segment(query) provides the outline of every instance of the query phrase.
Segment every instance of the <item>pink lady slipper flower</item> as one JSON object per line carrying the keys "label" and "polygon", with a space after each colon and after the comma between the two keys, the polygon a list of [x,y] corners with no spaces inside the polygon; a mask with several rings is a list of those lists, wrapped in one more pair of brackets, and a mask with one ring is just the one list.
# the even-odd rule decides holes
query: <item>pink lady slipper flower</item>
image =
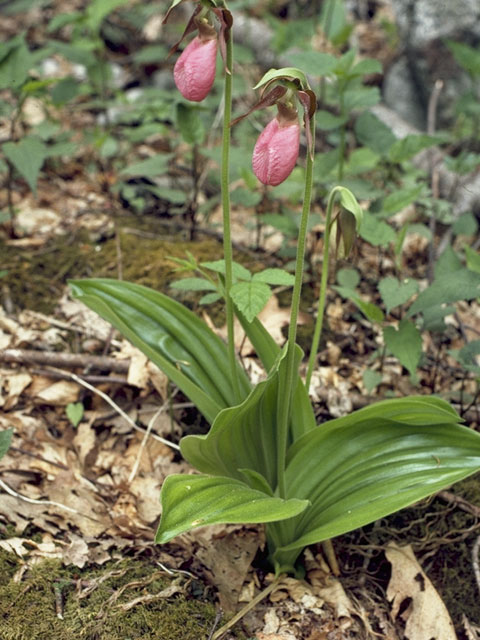
{"label": "pink lady slipper flower", "polygon": [[211,89],[215,78],[217,46],[217,35],[214,29],[208,25],[202,25],[199,29],[199,34],[188,45],[178,59],[174,67],[174,81],[181,94],[189,101],[200,102],[207,96]]}
{"label": "pink lady slipper flower", "polygon": [[253,171],[257,177],[263,184],[275,186],[284,181],[291,173],[296,163],[299,154],[300,128],[296,110],[288,109],[283,103],[278,103],[279,113],[265,128],[259,137],[254,148],[252,162]]}

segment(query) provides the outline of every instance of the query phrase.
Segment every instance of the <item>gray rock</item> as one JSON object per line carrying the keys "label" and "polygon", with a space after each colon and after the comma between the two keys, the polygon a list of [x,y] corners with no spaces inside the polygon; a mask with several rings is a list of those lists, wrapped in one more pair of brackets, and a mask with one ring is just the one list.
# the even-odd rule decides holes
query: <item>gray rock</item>
{"label": "gray rock", "polygon": [[402,57],[390,68],[384,80],[383,87],[383,94],[384,102],[403,118],[407,122],[418,129],[421,130],[426,128],[426,113],[423,105],[415,88],[406,59]]}
{"label": "gray rock", "polygon": [[480,5],[479,0],[396,0],[391,4],[396,15],[397,23],[403,37],[408,39],[410,47],[416,50],[425,48],[432,40],[458,37],[462,34],[468,33],[475,37],[480,38]]}

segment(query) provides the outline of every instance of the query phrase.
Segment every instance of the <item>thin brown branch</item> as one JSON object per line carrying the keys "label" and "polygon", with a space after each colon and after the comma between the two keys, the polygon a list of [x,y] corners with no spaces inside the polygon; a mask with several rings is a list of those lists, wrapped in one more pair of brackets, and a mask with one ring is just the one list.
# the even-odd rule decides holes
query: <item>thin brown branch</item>
{"label": "thin brown branch", "polygon": [[118,360],[110,357],[85,354],[75,354],[56,352],[16,349],[6,349],[0,352],[0,362],[7,362],[25,364],[36,364],[60,367],[61,368],[93,368],[120,373],[127,373],[130,365],[130,359]]}

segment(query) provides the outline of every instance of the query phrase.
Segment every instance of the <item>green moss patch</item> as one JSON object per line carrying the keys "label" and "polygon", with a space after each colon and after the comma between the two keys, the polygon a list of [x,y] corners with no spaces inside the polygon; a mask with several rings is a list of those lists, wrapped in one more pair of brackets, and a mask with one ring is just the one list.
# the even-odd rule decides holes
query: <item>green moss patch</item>
{"label": "green moss patch", "polygon": [[[111,562],[101,567],[80,569],[73,567],[63,567],[59,561],[45,561],[31,566],[17,583],[12,578],[20,564],[12,555],[0,549],[0,635],[3,640],[117,640],[207,640],[214,623],[216,614],[214,605],[208,601],[204,585],[182,574],[170,575],[163,571],[150,559],[128,558],[119,562]],[[62,619],[57,616],[60,600]]]}

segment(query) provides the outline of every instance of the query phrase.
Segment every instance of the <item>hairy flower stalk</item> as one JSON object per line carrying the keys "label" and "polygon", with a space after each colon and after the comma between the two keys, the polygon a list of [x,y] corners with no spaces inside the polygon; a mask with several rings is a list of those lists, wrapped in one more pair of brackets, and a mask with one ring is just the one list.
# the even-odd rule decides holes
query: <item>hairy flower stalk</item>
{"label": "hairy flower stalk", "polygon": [[254,173],[263,184],[275,186],[284,181],[291,173],[296,163],[299,154],[300,128],[296,109],[290,108],[278,102],[278,114],[265,128],[259,137],[254,148],[252,163]]}
{"label": "hairy flower stalk", "polygon": [[174,81],[179,91],[187,100],[197,102],[203,101],[212,88],[215,77],[217,46],[217,35],[215,29],[207,24],[200,24],[199,33],[188,45],[178,59],[174,68]]}

